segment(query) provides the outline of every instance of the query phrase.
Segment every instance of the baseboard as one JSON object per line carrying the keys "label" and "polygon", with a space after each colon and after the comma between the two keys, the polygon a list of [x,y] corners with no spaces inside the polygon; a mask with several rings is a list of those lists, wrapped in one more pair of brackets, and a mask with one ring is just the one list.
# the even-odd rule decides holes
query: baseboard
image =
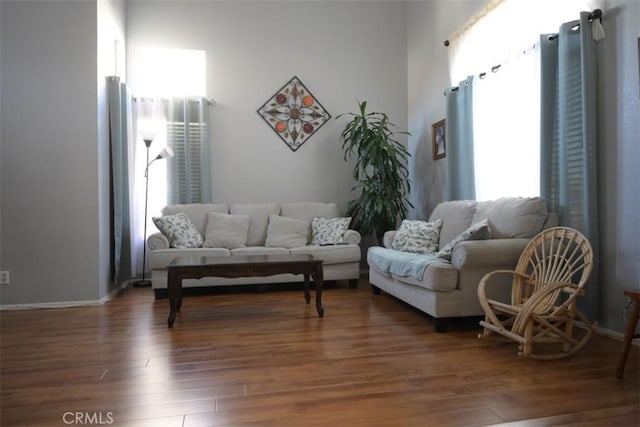
{"label": "baseboard", "polygon": [[53,308],[69,308],[87,306],[92,306],[101,305],[111,300],[123,289],[128,286],[130,281],[126,281],[121,284],[112,290],[105,296],[98,300],[86,300],[62,302],[43,303],[21,304],[12,304],[0,305],[0,311],[19,310],[44,309]]}
{"label": "baseboard", "polygon": [[[619,332],[597,326],[597,332],[599,335],[603,335],[616,340],[623,341],[624,339],[624,334]],[[632,340],[632,345],[640,347],[640,340]]]}
{"label": "baseboard", "polygon": [[[596,326],[596,334],[601,335],[620,341],[624,341],[624,334],[622,333],[598,326]],[[587,329],[587,327],[584,323],[580,322],[574,322],[575,326],[582,329]],[[632,345],[640,347],[640,340],[632,340]]]}

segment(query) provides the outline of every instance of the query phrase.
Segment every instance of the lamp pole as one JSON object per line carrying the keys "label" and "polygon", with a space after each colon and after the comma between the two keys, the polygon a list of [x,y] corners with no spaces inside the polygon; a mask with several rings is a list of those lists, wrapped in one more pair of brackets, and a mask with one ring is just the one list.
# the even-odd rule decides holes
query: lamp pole
{"label": "lamp pole", "polygon": [[146,263],[147,241],[148,192],[148,187],[149,179],[148,175],[149,167],[155,160],[171,158],[174,154],[170,147],[165,147],[153,160],[149,161],[150,146],[155,138],[164,126],[164,122],[157,120],[146,120],[141,123],[140,130],[140,135],[146,147],[145,180],[145,196],[144,219],[143,252],[143,260],[142,279],[133,282],[133,287],[147,287],[152,285],[151,280],[146,279]]}
{"label": "lamp pole", "polygon": [[147,287],[151,286],[151,281],[145,279],[146,269],[146,255],[147,241],[146,243],[147,235],[147,225],[148,193],[148,171],[150,162],[149,161],[149,150],[153,139],[143,139],[146,147],[145,187],[145,198],[144,221],[143,246],[143,260],[142,279],[137,281],[133,282],[133,287]]}

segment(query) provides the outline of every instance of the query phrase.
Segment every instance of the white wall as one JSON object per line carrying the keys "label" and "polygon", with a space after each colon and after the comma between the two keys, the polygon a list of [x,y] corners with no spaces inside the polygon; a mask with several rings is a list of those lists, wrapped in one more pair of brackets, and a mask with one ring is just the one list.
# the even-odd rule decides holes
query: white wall
{"label": "white wall", "polygon": [[488,0],[469,0],[441,1],[411,1],[407,3],[407,31],[408,95],[408,119],[410,136],[408,148],[411,153],[410,172],[413,186],[411,200],[414,207],[410,214],[413,219],[426,219],[435,206],[444,199],[445,181],[445,159],[433,160],[432,147],[431,124],[445,118],[446,102],[444,91],[450,86],[447,55],[447,48],[443,45],[445,41],[488,3]]}
{"label": "white wall", "polygon": [[1,193],[2,201],[1,269],[10,271],[12,283],[0,289],[2,304],[48,302],[78,300],[93,300],[97,298],[98,244],[98,157],[96,143],[97,116],[96,111],[96,2],[56,1],[2,1],[0,49],[1,83]]}
{"label": "white wall", "polygon": [[[407,104],[405,21],[404,4],[399,2],[315,1],[289,2],[256,1],[226,2],[221,1],[187,2],[153,1],[149,2],[129,2],[127,8],[127,76],[134,89],[136,72],[135,51],[140,46],[164,47],[205,50],[207,59],[207,93],[218,102],[210,109],[212,121],[213,195],[215,202],[312,201],[334,201],[343,203],[354,197],[350,190],[353,185],[351,165],[344,163],[338,136],[346,120],[335,121],[337,114],[357,110],[357,100],[367,100],[371,108],[385,112],[405,131]],[[307,140],[296,152],[292,152],[255,111],[294,75],[298,76],[331,115],[332,119]]]}
{"label": "white wall", "polygon": [[[600,326],[623,333],[625,324],[623,313],[626,302],[622,292],[626,288],[638,288],[640,269],[640,195],[637,186],[640,181],[640,84],[638,74],[638,44],[640,15],[640,2],[633,0],[609,0],[603,8],[606,37],[598,46],[599,65],[598,92],[600,105],[598,115],[599,138],[600,244],[600,306],[598,319]],[[487,4],[487,0],[450,2],[440,0],[428,2],[408,2],[407,7],[407,28],[409,129],[413,134],[409,141],[410,150],[415,153],[411,168],[415,176],[421,176],[412,196],[416,208],[412,215],[424,219],[444,196],[445,172],[444,161],[431,161],[431,133],[430,124],[444,117],[445,105],[443,91],[449,84],[446,51],[442,42]]]}

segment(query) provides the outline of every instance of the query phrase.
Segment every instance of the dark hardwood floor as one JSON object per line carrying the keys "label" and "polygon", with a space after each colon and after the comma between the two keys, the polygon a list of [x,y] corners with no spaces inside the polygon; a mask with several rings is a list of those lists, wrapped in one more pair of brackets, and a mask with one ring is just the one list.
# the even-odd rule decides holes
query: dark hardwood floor
{"label": "dark hardwood floor", "polygon": [[598,335],[572,358],[556,361],[539,361],[517,358],[516,345],[476,339],[479,328],[475,319],[456,322],[443,334],[434,333],[431,318],[387,295],[372,295],[367,280],[361,280],[356,291],[338,285],[323,292],[324,318],[318,318],[313,301],[306,306],[301,288],[295,291],[242,292],[186,297],[173,329],[167,329],[168,300],[155,300],[150,288],[127,288],[106,305],[79,308],[11,311],[1,312],[1,426],[111,425],[136,426],[480,426],[504,423],[521,426],[640,426],[640,361],[638,347],[633,345],[622,381],[613,377],[622,342]]}

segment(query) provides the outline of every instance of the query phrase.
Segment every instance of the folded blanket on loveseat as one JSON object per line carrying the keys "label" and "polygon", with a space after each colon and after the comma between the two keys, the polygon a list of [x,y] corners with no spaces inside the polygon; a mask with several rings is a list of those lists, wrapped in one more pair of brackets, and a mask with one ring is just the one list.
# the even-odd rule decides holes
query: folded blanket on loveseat
{"label": "folded blanket on loveseat", "polygon": [[435,255],[429,255],[406,252],[380,247],[371,247],[369,250],[369,260],[381,271],[395,274],[404,277],[411,277],[421,281],[427,266],[435,262],[449,264],[450,262],[442,258]]}

